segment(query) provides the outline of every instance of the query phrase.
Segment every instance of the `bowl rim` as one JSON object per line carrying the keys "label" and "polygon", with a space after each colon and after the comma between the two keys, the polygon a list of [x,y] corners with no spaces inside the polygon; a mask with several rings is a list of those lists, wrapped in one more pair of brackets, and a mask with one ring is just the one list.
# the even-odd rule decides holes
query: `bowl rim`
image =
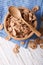
{"label": "bowl rim", "polygon": [[[31,37],[34,33],[35,32],[31,32],[27,37],[21,38],[16,38],[14,37],[7,31],[6,26],[6,21],[5,23],[7,16],[8,18],[9,13],[8,11],[4,19],[4,29],[7,34],[12,38],[16,40],[20,40],[18,41],[23,40],[25,40]],[[37,27],[37,21],[36,23],[36,27],[35,28]]]}

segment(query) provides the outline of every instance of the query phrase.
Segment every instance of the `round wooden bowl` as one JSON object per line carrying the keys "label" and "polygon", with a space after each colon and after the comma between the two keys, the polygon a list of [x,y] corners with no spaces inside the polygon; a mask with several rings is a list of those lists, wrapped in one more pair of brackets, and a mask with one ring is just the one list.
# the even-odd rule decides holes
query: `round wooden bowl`
{"label": "round wooden bowl", "polygon": [[[22,38],[18,38],[14,37],[7,31],[6,25],[6,23],[7,25],[6,20],[9,15],[9,13],[7,13],[6,17],[5,15],[4,24],[4,28],[6,33],[12,38],[16,40],[25,40],[31,37],[34,33],[31,31],[31,33],[26,37]],[[35,28],[37,27],[37,22],[38,21],[34,22]]]}

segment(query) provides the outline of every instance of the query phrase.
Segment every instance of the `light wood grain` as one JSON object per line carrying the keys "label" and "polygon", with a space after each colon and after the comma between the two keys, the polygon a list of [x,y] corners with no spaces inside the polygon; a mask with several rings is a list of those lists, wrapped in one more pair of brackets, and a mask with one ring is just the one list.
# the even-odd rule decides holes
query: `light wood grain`
{"label": "light wood grain", "polygon": [[[19,51],[21,51],[17,54],[16,55],[13,51],[13,47],[14,49],[15,44],[0,37],[0,65],[43,65],[43,49],[41,49],[38,45],[38,48],[34,50],[30,48],[24,49],[26,48],[21,47]],[[2,42],[2,40],[3,40],[3,41]],[[3,44],[3,42],[4,42],[4,43]]]}

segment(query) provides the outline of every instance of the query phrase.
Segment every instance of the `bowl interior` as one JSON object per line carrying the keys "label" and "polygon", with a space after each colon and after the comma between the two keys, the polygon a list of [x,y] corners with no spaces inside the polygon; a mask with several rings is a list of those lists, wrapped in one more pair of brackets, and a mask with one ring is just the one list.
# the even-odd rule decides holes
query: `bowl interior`
{"label": "bowl interior", "polygon": [[[34,33],[31,31],[27,37],[19,38],[13,37],[12,34],[9,33],[6,26],[8,23],[6,22],[7,18],[9,18],[11,16],[8,12],[7,14],[4,21],[4,28],[6,32],[9,36],[12,36],[10,37],[16,40],[24,40],[31,37]],[[34,22],[34,26],[36,29],[37,25],[37,21]]]}

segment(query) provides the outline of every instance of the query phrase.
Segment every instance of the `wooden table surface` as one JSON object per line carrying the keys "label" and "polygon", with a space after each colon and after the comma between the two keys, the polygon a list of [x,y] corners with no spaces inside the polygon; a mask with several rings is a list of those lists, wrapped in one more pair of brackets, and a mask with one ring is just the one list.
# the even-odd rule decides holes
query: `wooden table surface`
{"label": "wooden table surface", "polygon": [[24,49],[26,48],[21,47],[19,51],[21,51],[17,54],[16,55],[13,51],[13,47],[14,49],[15,44],[0,37],[0,65],[43,65],[43,49],[41,49],[38,45],[37,49],[34,50],[30,48]]}

